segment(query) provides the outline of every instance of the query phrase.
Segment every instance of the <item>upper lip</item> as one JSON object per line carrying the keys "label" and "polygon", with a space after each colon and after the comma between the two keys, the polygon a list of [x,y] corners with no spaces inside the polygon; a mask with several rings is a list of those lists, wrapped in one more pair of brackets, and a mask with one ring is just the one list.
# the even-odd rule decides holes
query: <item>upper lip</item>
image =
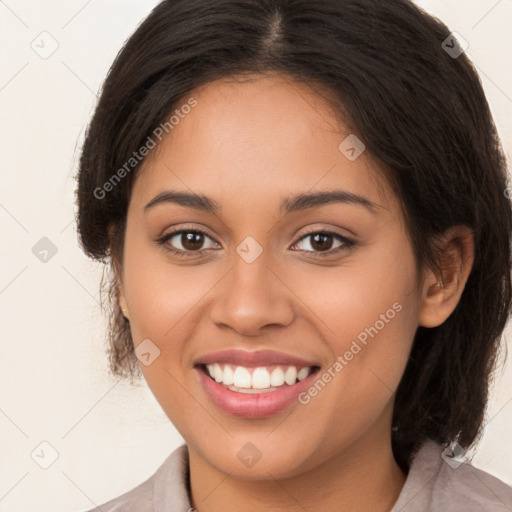
{"label": "upper lip", "polygon": [[251,351],[236,349],[231,349],[208,353],[200,357],[195,361],[195,365],[219,363],[238,365],[239,366],[260,366],[277,365],[303,367],[319,366],[317,363],[300,358],[296,356],[272,350],[267,350]]}

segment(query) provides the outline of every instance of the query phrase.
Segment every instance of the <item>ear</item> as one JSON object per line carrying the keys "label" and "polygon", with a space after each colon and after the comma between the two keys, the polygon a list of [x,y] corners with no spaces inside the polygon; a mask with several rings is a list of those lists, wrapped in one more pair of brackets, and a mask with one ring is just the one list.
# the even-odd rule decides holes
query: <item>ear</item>
{"label": "ear", "polygon": [[122,281],[116,277],[116,286],[118,287],[119,297],[119,303],[122,311],[125,318],[129,319],[129,313],[127,304],[124,292]]}
{"label": "ear", "polygon": [[[115,284],[118,290],[118,295],[119,305],[125,318],[129,319],[129,315],[128,308],[124,291],[122,275],[122,268],[115,254],[111,254],[112,266],[114,274]],[[108,231],[110,243],[112,248],[113,232],[114,228],[111,223],[108,227]]]}
{"label": "ear", "polygon": [[459,225],[451,228],[441,236],[438,242],[441,251],[440,272],[430,269],[425,271],[422,287],[418,322],[420,326],[429,327],[435,327],[441,325],[451,314],[457,306],[472,268],[474,260],[474,239],[472,230],[468,227],[463,225]]}
{"label": "ear", "polygon": [[119,305],[122,311],[123,316],[127,319],[129,319],[129,314],[128,307],[125,295],[122,277],[122,271],[119,267],[117,260],[114,265],[114,273],[116,282],[116,286],[118,290],[118,295]]}

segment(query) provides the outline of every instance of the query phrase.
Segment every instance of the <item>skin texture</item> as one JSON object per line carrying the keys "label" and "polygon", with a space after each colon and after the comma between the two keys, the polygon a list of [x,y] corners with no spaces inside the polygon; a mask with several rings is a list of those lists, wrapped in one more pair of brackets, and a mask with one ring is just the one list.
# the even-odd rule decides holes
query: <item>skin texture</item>
{"label": "skin texture", "polygon": [[[445,235],[446,253],[451,259],[441,278],[429,270],[417,268],[401,210],[392,190],[379,174],[368,152],[351,162],[337,147],[351,132],[339,123],[326,102],[315,91],[284,77],[266,76],[250,81],[223,80],[210,83],[192,92],[198,104],[177,124],[148,159],[134,185],[128,211],[123,266],[119,279],[122,306],[130,323],[135,346],[149,337],[161,352],[150,366],[141,365],[147,384],[189,446],[192,505],[199,512],[246,510],[390,511],[406,479],[396,463],[391,450],[391,422],[395,390],[400,382],[418,325],[432,327],[441,324],[456,307],[473,262],[472,234],[461,225]],[[318,362],[323,372],[348,350],[358,334],[374,324],[396,303],[403,307],[323,389],[305,405],[297,403],[268,418],[244,419],[228,415],[215,406],[202,387],[193,363],[201,356],[222,349],[276,350]],[[363,196],[376,205],[374,213],[358,204],[333,203],[283,215],[279,211],[280,200],[293,194],[341,189]],[[144,212],[144,206],[165,188],[207,195],[223,207],[218,215],[166,202]],[[166,246],[189,251],[190,257],[174,256],[154,241],[172,229],[201,229],[208,234],[200,248],[206,252],[196,256],[179,234],[166,242]],[[305,232],[309,229],[334,232],[355,241],[355,245],[325,258],[313,256],[323,252]],[[259,243],[263,252],[250,265],[236,253],[236,248],[249,235]],[[261,452],[261,459],[250,468],[241,463],[236,453],[249,441]],[[335,236],[323,244],[332,252],[342,244]]]}

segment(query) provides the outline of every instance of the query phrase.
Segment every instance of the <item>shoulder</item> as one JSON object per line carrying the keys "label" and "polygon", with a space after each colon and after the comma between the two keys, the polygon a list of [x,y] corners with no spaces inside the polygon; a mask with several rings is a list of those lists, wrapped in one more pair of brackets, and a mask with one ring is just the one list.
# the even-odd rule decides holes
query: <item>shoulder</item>
{"label": "shoulder", "polygon": [[[512,488],[502,481],[490,474],[466,462],[457,467],[452,467],[442,459],[441,468],[435,481],[433,504],[441,511],[444,503],[450,503],[452,508],[448,510],[461,510],[460,506],[468,512],[487,510],[495,512],[510,512],[512,508]],[[439,447],[439,457],[441,452]]]}
{"label": "shoulder", "polygon": [[189,508],[189,502],[187,486],[188,476],[188,453],[186,445],[182,445],[171,453],[152,475],[134,488],[117,497],[116,497],[86,512],[95,512],[99,510],[103,512],[154,512],[180,510]]}
{"label": "shoulder", "polygon": [[154,512],[153,489],[153,485],[154,475],[136,487],[121,495],[86,512],[95,512],[100,509],[103,512]]}
{"label": "shoulder", "polygon": [[497,512],[510,512],[512,508],[512,488],[502,481],[486,472],[475,467],[468,462],[459,462],[455,459],[443,458],[443,448],[433,441],[429,440],[423,445],[414,458],[405,484],[397,502],[391,512],[414,510],[418,512],[458,512],[462,509],[466,512],[479,512],[483,510]]}

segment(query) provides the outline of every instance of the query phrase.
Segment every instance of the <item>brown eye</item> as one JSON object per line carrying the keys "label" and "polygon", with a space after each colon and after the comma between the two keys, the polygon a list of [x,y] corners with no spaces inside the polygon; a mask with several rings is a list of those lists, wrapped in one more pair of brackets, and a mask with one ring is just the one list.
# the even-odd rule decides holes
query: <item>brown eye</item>
{"label": "brown eye", "polygon": [[[342,251],[352,248],[356,243],[344,236],[334,232],[324,231],[316,231],[307,234],[300,238],[298,242],[294,246],[298,246],[305,243],[305,241],[310,240],[305,248],[299,249],[304,252],[309,253],[315,257],[325,257],[332,256]],[[335,239],[339,242],[337,246],[333,246]]]}
{"label": "brown eye", "polygon": [[[163,246],[165,250],[175,255],[182,256],[197,256],[202,254],[209,249],[216,249],[220,245],[206,233],[200,230],[194,229],[182,229],[176,230],[156,240],[158,244]],[[303,252],[309,253],[314,257],[324,257],[333,256],[340,252],[351,249],[355,246],[355,242],[344,236],[334,232],[326,231],[315,231],[302,236],[295,245],[296,246],[309,239],[309,243],[310,249],[298,249]],[[209,247],[203,247],[209,239],[213,244]],[[336,246],[333,246],[335,239],[340,243]]]}
{"label": "brown eye", "polygon": [[182,245],[185,250],[195,251],[200,249],[204,242],[204,235],[199,232],[182,232],[181,235],[180,241]]}
{"label": "brown eye", "polygon": [[332,246],[332,241],[333,237],[329,234],[319,233],[320,234],[311,235],[312,240],[311,245],[315,250],[322,251],[330,249]]}
{"label": "brown eye", "polygon": [[[193,256],[193,253],[200,254],[208,249],[214,248],[216,242],[209,236],[201,230],[191,229],[187,230],[183,229],[174,231],[157,240],[158,243],[164,246],[165,250],[178,255],[188,255]],[[207,240],[210,240],[214,243],[209,247],[203,247]]]}
{"label": "brown eye", "polygon": [[[340,235],[334,233],[324,232],[316,232],[308,234],[301,238],[298,244],[303,242],[309,239],[310,240],[309,245],[313,251],[320,251],[320,252],[329,250],[333,247],[334,239],[336,238],[341,241],[341,246],[348,242]],[[307,248],[303,250],[308,250]]]}

